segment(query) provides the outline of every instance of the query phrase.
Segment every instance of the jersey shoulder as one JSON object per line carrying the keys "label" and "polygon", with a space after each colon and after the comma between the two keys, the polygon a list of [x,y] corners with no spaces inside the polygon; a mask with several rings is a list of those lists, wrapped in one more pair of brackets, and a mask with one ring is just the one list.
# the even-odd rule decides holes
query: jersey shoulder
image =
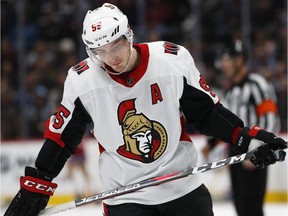
{"label": "jersey shoulder", "polygon": [[81,94],[93,88],[99,87],[100,86],[104,83],[107,76],[107,74],[103,68],[100,63],[96,63],[91,60],[90,58],[86,58],[77,64],[73,66],[69,69],[68,74],[66,79],[66,83],[70,83],[68,84],[74,87],[78,94]]}
{"label": "jersey shoulder", "polygon": [[68,72],[68,76],[73,76],[77,77],[87,76],[93,71],[97,71],[101,70],[101,65],[93,62],[92,61],[90,58],[86,58],[70,68]]}
{"label": "jersey shoulder", "polygon": [[153,42],[145,43],[148,45],[149,49],[150,56],[153,56],[161,58],[166,58],[164,57],[171,58],[177,58],[181,56],[185,53],[187,52],[186,48],[182,46],[172,42],[164,41],[155,41],[157,42]]}
{"label": "jersey shoulder", "polygon": [[147,44],[149,48],[149,56],[150,54],[149,61],[150,65],[154,65],[159,66],[160,64],[164,74],[168,74],[168,70],[171,74],[185,76],[186,73],[187,75],[188,70],[192,69],[194,67],[190,67],[190,65],[194,66],[194,61],[192,57],[186,48],[180,45],[171,42],[163,41],[159,41],[155,42],[147,43]]}

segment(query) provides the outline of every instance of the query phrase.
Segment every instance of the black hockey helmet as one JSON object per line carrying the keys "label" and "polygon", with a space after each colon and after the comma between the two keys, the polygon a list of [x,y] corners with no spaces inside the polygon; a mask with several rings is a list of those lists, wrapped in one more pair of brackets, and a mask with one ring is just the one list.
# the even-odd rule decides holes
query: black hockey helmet
{"label": "black hockey helmet", "polygon": [[247,49],[244,44],[241,40],[237,40],[229,44],[224,48],[222,53],[221,55],[222,57],[226,55],[227,55],[231,57],[235,57],[239,55],[243,55],[246,62],[248,55]]}

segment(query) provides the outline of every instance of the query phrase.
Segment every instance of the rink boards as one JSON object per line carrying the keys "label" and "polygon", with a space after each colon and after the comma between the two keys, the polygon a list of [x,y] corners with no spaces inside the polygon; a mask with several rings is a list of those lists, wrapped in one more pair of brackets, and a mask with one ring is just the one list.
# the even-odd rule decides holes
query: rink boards
{"label": "rink boards", "polygon": [[[19,188],[19,176],[23,175],[24,167],[28,165],[30,166],[34,166],[34,162],[41,147],[44,140],[12,140],[10,141],[2,141],[1,146],[1,205],[9,202]],[[56,204],[70,201],[75,199],[75,193],[80,193],[84,191],[84,189],[90,193],[85,195],[92,195],[101,192],[101,185],[98,172],[98,162],[99,152],[97,142],[93,139],[86,139],[84,147],[86,159],[85,165],[90,175],[90,181],[86,183],[79,171],[74,172],[72,179],[67,177],[68,171],[66,165],[58,177],[54,181],[59,185],[53,197],[50,201],[50,204]],[[266,200],[268,202],[287,202],[287,173],[288,165],[287,160],[283,163],[278,163],[269,167]],[[222,200],[229,198],[230,190],[230,182],[227,167],[208,172],[202,174],[202,179],[209,189],[214,199]],[[219,145],[212,153],[209,159],[212,161],[226,157],[224,145]],[[207,139],[203,136],[197,135],[190,136],[199,152]],[[206,162],[200,154],[199,165]],[[279,135],[287,141],[287,133],[283,133]]]}

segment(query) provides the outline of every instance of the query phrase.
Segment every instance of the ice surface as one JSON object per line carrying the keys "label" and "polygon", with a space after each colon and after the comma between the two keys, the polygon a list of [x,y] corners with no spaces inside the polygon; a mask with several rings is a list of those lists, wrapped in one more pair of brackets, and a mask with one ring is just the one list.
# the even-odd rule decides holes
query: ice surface
{"label": "ice surface", "polygon": [[[102,216],[102,210],[101,205],[97,204],[88,204],[88,205],[80,207],[64,212],[56,214],[54,215],[57,216],[80,216],[78,215],[85,216]],[[280,204],[267,204],[264,206],[265,216],[288,216],[288,204],[286,203],[282,203]],[[236,214],[232,204],[229,202],[214,202],[214,212],[215,216],[236,216]],[[2,208],[1,213],[1,215],[4,215],[4,211]]]}

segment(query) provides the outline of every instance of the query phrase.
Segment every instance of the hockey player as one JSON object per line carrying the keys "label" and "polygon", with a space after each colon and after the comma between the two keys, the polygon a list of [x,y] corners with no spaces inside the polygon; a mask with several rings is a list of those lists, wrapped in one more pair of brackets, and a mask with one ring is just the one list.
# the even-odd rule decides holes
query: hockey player
{"label": "hockey player", "polygon": [[[99,164],[103,190],[113,189],[149,178],[193,167],[197,161],[197,152],[193,143],[183,127],[186,120],[194,125],[201,133],[216,137],[231,144],[236,152],[247,152],[250,140],[254,138],[260,139],[269,144],[259,148],[254,162],[256,166],[264,167],[277,161],[272,150],[286,148],[286,142],[273,134],[255,127],[251,128],[245,127],[239,118],[221,105],[218,98],[199,73],[189,52],[183,47],[172,43],[160,41],[151,43],[133,44],[133,32],[129,27],[127,17],[114,5],[106,3],[101,7],[87,13],[84,20],[82,37],[87,49],[89,57],[70,69],[65,82],[63,98],[58,112],[47,121],[47,127],[44,135],[46,139],[36,160],[35,167],[26,167],[25,176],[20,179],[21,188],[6,211],[5,216],[18,215],[36,215],[44,208],[57,186],[52,180],[57,176],[83,137],[87,124],[93,122],[94,126],[92,133],[99,143],[100,153]],[[197,175],[191,176],[109,199],[104,201],[104,215],[109,216],[145,215],[156,216],[181,216],[213,216],[211,196]]]}

